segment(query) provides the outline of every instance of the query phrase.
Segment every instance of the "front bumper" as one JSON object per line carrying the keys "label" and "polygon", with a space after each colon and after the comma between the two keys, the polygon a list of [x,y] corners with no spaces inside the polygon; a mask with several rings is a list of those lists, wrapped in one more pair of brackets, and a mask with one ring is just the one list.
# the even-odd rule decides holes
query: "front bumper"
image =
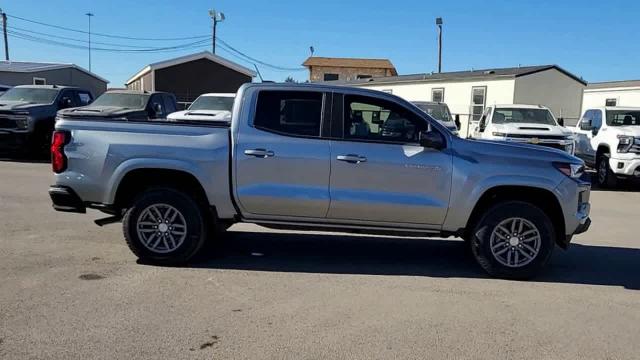
{"label": "front bumper", "polygon": [[86,213],[86,206],[77,194],[71,188],[63,186],[53,185],[49,189],[49,194],[53,204],[53,208],[58,211],[65,212]]}
{"label": "front bumper", "polygon": [[23,149],[28,146],[30,137],[30,133],[26,132],[22,132],[0,129],[0,150],[18,150]]}
{"label": "front bumper", "polygon": [[556,192],[562,208],[565,224],[565,238],[559,237],[559,245],[564,248],[567,248],[573,236],[587,231],[591,225],[590,212],[591,207],[590,202],[591,183],[585,181],[566,178],[556,189]]}
{"label": "front bumper", "polygon": [[636,156],[630,157],[622,157],[610,158],[609,163],[610,168],[612,172],[619,176],[640,177],[640,155],[632,154]]}

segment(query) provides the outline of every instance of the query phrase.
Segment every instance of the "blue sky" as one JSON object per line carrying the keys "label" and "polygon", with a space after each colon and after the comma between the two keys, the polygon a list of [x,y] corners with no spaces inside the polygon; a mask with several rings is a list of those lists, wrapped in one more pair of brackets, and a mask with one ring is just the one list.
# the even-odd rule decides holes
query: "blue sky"
{"label": "blue sky", "polygon": [[[318,56],[389,58],[401,74],[435,71],[437,66],[437,39],[434,17],[444,17],[443,71],[544,64],[557,64],[589,81],[640,79],[640,20],[640,1],[484,1],[365,0],[351,1],[342,0],[306,1],[280,0],[264,1],[250,0],[186,1],[165,0],[143,1],[124,0],[60,1],[11,0],[2,2],[2,10],[11,15],[72,28],[87,29],[86,11],[93,11],[92,31],[134,37],[176,37],[209,34],[211,25],[207,10],[213,7],[224,12],[228,19],[217,27],[219,37],[243,52],[268,63],[297,69],[309,54],[309,46],[313,45]],[[178,52],[150,54],[125,54],[93,52],[92,70],[111,81],[110,86],[117,87],[146,64],[198,51],[198,49]],[[11,60],[69,62],[88,68],[88,51],[35,43],[10,37]],[[9,26],[86,40],[86,35],[44,27],[9,18]],[[260,66],[264,79],[281,80],[290,75],[303,81],[308,75],[307,71],[277,71]],[[166,46],[166,42],[135,42],[128,40],[99,38],[94,36],[93,40],[131,45]],[[221,51],[219,55],[249,66]],[[210,44],[200,48],[209,51]]]}

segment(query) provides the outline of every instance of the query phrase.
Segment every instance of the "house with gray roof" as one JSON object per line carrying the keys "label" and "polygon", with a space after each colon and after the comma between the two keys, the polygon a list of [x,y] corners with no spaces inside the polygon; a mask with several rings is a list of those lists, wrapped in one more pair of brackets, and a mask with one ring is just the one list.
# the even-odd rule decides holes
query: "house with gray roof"
{"label": "house with gray roof", "polygon": [[340,82],[344,85],[369,88],[395,94],[410,101],[433,101],[447,103],[453,115],[459,115],[462,127],[460,132],[462,136],[468,135],[474,126],[480,119],[486,107],[495,104],[521,104],[544,105],[551,109],[557,118],[562,117],[568,125],[576,123],[580,117],[583,91],[588,84],[585,80],[556,65],[541,65],[537,66],[525,66],[436,73],[430,73],[380,77]]}
{"label": "house with gray roof", "polygon": [[0,61],[0,83],[4,86],[29,85],[54,85],[75,86],[90,90],[93,94],[96,97],[106,91],[109,81],[77,65],[68,63],[51,63],[35,62],[13,61]]}

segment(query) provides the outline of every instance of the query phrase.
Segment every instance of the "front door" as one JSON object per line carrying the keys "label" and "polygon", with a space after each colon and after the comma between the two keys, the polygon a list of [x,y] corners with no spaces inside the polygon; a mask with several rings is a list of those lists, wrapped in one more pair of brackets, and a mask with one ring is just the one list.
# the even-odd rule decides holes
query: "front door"
{"label": "front door", "polygon": [[327,218],[339,220],[371,221],[379,225],[383,223],[425,225],[441,225],[444,221],[448,207],[451,187],[452,157],[447,151],[440,151],[419,146],[419,133],[428,129],[429,125],[426,119],[392,101],[369,96],[343,95],[343,109],[337,115],[343,121],[333,121],[343,124],[343,139],[331,141],[331,177],[330,186],[331,202]]}
{"label": "front door", "polygon": [[602,116],[600,110],[587,110],[576,127],[575,130],[575,155],[581,158],[588,164],[593,166],[595,163],[596,150],[592,144],[592,140],[594,136],[594,128],[599,129],[602,122]]}
{"label": "front door", "polygon": [[236,196],[243,213],[247,218],[284,217],[313,218],[325,218],[329,205],[329,176],[330,172],[329,149],[329,140],[322,139],[320,134],[325,94],[317,91],[295,91],[261,90],[258,95],[257,103],[253,117],[248,124],[241,122],[235,146],[235,182]]}

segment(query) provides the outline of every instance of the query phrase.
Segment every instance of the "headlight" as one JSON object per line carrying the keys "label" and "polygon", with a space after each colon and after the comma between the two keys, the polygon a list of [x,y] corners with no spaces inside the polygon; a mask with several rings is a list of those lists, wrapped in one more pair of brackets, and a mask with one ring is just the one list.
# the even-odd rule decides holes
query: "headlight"
{"label": "headlight", "polygon": [[29,122],[28,118],[23,118],[16,120],[17,129],[21,129],[23,130],[28,128]]}
{"label": "headlight", "polygon": [[576,179],[580,178],[584,172],[584,165],[582,164],[563,163],[557,162],[553,162],[554,167],[567,176]]}
{"label": "headlight", "polygon": [[498,137],[506,137],[506,133],[498,132],[492,132],[492,135]]}
{"label": "headlight", "polygon": [[565,145],[565,151],[570,154],[573,154],[573,150],[574,146],[573,143],[572,143]]}
{"label": "headlight", "polygon": [[630,150],[634,143],[634,137],[630,136],[622,135],[618,135],[617,137],[619,142],[618,145],[617,151],[620,153],[626,153]]}

